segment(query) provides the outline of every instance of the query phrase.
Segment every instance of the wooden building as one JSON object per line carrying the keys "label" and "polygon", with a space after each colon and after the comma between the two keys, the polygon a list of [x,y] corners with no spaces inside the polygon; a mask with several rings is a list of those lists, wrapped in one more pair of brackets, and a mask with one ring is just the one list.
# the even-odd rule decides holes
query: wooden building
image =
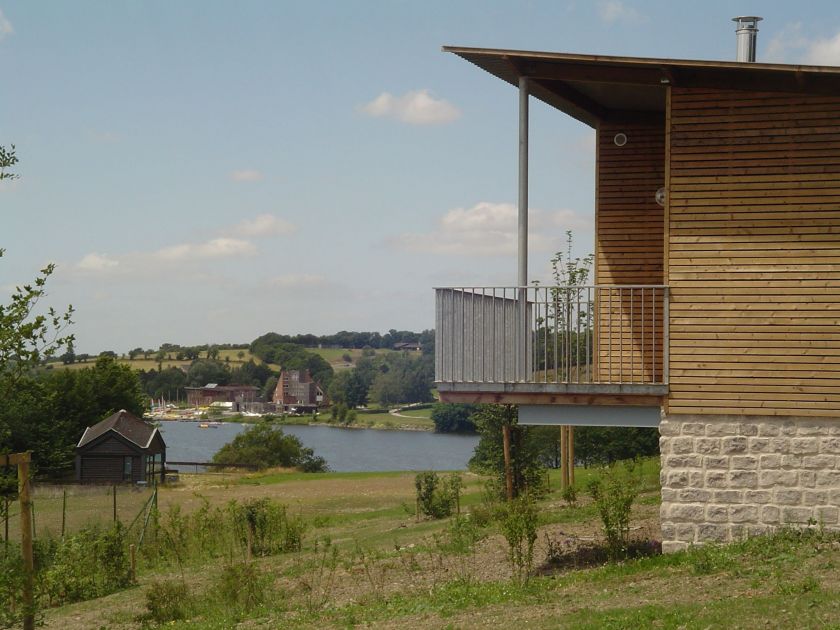
{"label": "wooden building", "polygon": [[208,406],[214,403],[232,403],[233,411],[238,411],[244,403],[256,403],[259,393],[259,388],[251,385],[219,385],[215,383],[209,383],[202,387],[185,387],[188,404],[192,406]]}
{"label": "wooden building", "polygon": [[520,404],[520,421],[527,424],[657,426],[661,431],[663,548],[670,551],[704,541],[726,541],[786,524],[820,523],[831,529],[840,527],[840,68],[740,62],[653,59],[448,47],[449,51],[519,89],[520,113],[520,220],[524,216],[527,265],[527,107],[532,96],[596,130],[595,281],[592,286],[534,288],[523,275],[521,250],[519,287],[437,288],[436,382],[443,401]]}
{"label": "wooden building", "polygon": [[163,481],[166,458],[166,446],[159,429],[123,409],[104,420],[86,429],[76,447],[76,479],[81,483],[129,483]]}
{"label": "wooden building", "polygon": [[325,402],[325,396],[321,387],[312,377],[308,370],[282,370],[279,377],[272,399],[279,411],[308,412],[314,411]]}

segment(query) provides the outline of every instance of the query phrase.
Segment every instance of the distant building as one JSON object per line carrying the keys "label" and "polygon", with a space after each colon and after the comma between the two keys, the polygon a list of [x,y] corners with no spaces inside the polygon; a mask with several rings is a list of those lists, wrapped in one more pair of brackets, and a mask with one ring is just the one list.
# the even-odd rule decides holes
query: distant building
{"label": "distant building", "polygon": [[393,345],[393,350],[412,351],[422,351],[422,344],[418,341],[415,342],[400,342]]}
{"label": "distant building", "polygon": [[128,483],[164,481],[164,471],[166,459],[166,446],[158,428],[123,409],[113,415],[85,430],[76,447],[76,480],[81,483]]}
{"label": "distant building", "polygon": [[209,383],[203,387],[186,387],[187,401],[190,406],[208,406],[214,403],[232,403],[231,408],[235,411],[239,410],[243,403],[252,403],[257,401],[259,388],[249,385],[220,385],[213,383]]}
{"label": "distant building", "polygon": [[318,383],[313,380],[308,370],[282,370],[273,397],[273,401],[277,406],[277,410],[290,411],[294,410],[301,411],[314,411],[317,407],[325,402],[324,392]]}

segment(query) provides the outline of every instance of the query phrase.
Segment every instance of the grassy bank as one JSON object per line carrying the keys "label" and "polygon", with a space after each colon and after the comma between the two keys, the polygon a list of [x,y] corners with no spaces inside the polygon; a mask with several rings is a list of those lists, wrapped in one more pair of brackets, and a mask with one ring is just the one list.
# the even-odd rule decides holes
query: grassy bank
{"label": "grassy bank", "polygon": [[[480,535],[473,546],[452,546],[457,521],[418,519],[414,514],[414,475],[410,473],[338,473],[308,474],[274,471],[262,474],[187,475],[183,484],[161,490],[160,499],[163,514],[177,506],[186,515],[206,505],[222,506],[232,499],[267,498],[279,500],[308,524],[302,551],[254,559],[250,566],[265,597],[253,606],[235,606],[225,602],[221,586],[235,559],[185,562],[184,566],[141,567],[138,586],[103,598],[46,611],[46,628],[141,628],[147,595],[161,579],[186,585],[186,618],[165,624],[172,628],[287,627],[316,628],[332,627],[477,628],[522,625],[537,628],[579,628],[836,627],[840,622],[840,538],[816,530],[804,535],[786,532],[725,547],[708,547],[666,556],[656,555],[604,566],[580,551],[597,546],[601,533],[595,508],[584,495],[573,508],[559,497],[556,472],[551,474],[551,491],[539,502],[540,520],[532,577],[524,582],[512,580],[506,541],[493,521],[483,521],[482,478],[465,474],[461,510],[471,514]],[[649,460],[643,468],[642,492],[632,514],[633,535],[645,539],[658,539],[658,462]],[[581,488],[596,472],[577,470]],[[557,558],[577,558],[578,567],[557,562]]]}

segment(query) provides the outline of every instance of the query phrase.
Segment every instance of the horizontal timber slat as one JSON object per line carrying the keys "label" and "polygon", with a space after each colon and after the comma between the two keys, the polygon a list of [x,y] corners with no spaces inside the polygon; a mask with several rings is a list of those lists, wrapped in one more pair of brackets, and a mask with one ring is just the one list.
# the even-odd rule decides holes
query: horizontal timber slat
{"label": "horizontal timber slat", "polygon": [[668,405],[670,413],[840,416],[840,97],[803,94],[762,94],[743,91],[673,89],[670,101],[667,282],[670,287],[670,391]]}

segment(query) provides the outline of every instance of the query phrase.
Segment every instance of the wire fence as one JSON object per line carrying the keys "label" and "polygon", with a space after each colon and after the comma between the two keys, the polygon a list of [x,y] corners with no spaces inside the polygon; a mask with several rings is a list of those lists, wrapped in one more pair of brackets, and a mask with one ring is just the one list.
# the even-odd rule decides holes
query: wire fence
{"label": "wire fence", "polygon": [[[56,538],[75,533],[85,527],[108,527],[118,520],[126,527],[141,521],[156,491],[153,487],[142,487],[123,485],[108,486],[56,485],[42,483],[33,485],[32,499],[33,513],[33,535],[35,539]],[[4,542],[20,543],[19,503],[11,499],[0,499],[0,536]]]}

